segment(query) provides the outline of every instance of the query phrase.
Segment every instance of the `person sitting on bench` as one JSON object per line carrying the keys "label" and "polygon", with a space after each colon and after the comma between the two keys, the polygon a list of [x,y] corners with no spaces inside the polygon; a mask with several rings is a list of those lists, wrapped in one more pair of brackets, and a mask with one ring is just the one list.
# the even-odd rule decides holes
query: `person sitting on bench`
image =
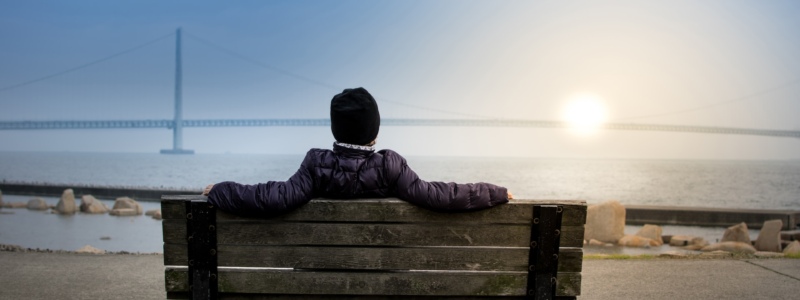
{"label": "person sitting on bench", "polygon": [[250,186],[229,181],[208,185],[202,193],[208,196],[208,201],[223,211],[241,215],[277,215],[293,210],[318,197],[339,199],[396,197],[418,206],[437,211],[467,211],[480,210],[507,203],[513,196],[506,188],[488,183],[475,183],[461,184],[421,180],[401,155],[391,150],[375,151],[374,147],[380,126],[380,115],[376,101],[365,88],[346,89],[333,97],[330,108],[331,130],[336,141],[333,145],[333,150],[321,149],[312,149],[308,151],[298,171],[286,181],[271,181]]}

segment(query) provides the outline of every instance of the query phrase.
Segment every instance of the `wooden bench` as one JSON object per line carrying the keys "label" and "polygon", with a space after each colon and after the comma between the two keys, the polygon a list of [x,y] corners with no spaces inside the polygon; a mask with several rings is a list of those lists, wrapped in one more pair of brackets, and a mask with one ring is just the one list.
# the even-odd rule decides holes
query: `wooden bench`
{"label": "wooden bench", "polygon": [[278,299],[387,299],[446,297],[461,299],[502,296],[506,299],[575,299],[580,293],[583,241],[586,206],[585,201],[542,201],[518,200],[487,210],[464,213],[439,213],[420,208],[397,199],[315,200],[288,214],[269,218],[248,218],[216,211],[203,196],[164,196],[162,202],[166,298],[241,299],[263,298]]}

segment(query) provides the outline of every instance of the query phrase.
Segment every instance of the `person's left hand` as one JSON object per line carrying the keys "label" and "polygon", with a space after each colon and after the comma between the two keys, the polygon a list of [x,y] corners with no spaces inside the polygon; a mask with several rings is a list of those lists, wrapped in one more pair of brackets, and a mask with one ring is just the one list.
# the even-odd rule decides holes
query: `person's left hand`
{"label": "person's left hand", "polygon": [[202,194],[203,195],[207,196],[211,190],[213,188],[214,184],[210,184],[206,186]]}

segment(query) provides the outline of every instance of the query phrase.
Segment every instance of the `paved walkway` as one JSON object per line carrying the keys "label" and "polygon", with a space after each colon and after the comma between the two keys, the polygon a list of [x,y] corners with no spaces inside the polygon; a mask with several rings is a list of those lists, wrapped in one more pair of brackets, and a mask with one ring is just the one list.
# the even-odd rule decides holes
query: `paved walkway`
{"label": "paved walkway", "polygon": [[[695,259],[650,259],[646,260],[585,260],[584,265],[581,300],[597,299],[800,299],[800,259],[705,260]],[[0,252],[0,299],[164,299],[163,260],[162,255],[92,255],[88,254]]]}

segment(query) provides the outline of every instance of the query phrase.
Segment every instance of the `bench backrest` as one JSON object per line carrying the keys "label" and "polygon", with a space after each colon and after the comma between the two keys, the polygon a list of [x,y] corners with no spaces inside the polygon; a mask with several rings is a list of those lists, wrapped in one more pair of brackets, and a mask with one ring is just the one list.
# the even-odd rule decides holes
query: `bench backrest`
{"label": "bench backrest", "polygon": [[534,286],[550,286],[555,282],[554,296],[571,298],[580,294],[583,237],[587,203],[580,201],[542,201],[518,200],[487,210],[464,213],[439,213],[420,208],[397,199],[338,200],[316,199],[289,214],[268,218],[248,218],[211,210],[205,216],[202,210],[210,208],[203,196],[163,196],[162,201],[165,277],[168,298],[190,297],[190,285],[211,284],[211,292],[219,295],[253,296],[257,294],[294,295],[323,295],[466,296],[523,296],[551,292],[534,290]]}

